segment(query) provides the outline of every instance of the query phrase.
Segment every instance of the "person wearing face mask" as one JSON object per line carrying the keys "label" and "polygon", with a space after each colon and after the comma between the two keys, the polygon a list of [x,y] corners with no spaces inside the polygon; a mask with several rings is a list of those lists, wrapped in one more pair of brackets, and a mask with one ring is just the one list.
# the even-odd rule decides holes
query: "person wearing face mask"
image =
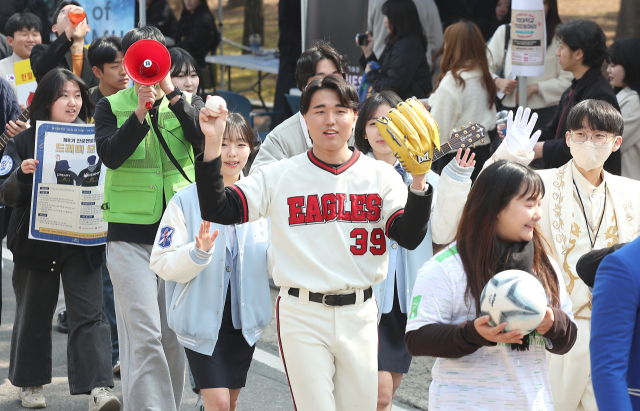
{"label": "person wearing face mask", "polygon": [[[573,304],[573,312],[578,328],[577,342],[571,351],[562,357],[553,355],[548,358],[549,376],[553,393],[555,411],[597,410],[590,372],[590,356],[589,347],[591,323],[592,295],[588,286],[579,278],[576,268],[579,257],[591,251],[635,240],[640,219],[640,182],[611,174],[604,170],[604,164],[612,154],[620,149],[624,127],[624,121],[619,111],[608,102],[588,99],[577,104],[567,113],[565,143],[568,147],[572,158],[559,168],[538,171],[544,182],[547,192],[541,205],[546,214],[538,223],[546,238],[550,241],[554,259],[561,268],[565,286]],[[534,158],[534,148],[541,133],[538,131],[530,137],[538,115],[534,114],[528,124],[530,109],[523,110],[521,106],[514,117],[510,111],[505,140],[485,166],[499,160],[513,160],[528,165]]]}
{"label": "person wearing face mask", "polygon": [[[542,134],[541,138],[534,148],[535,159],[542,158],[546,169],[560,167],[569,161],[572,156],[564,141],[565,134],[568,129],[568,114],[572,108],[580,102],[589,99],[608,101],[616,110],[621,111],[613,91],[602,74],[601,67],[607,55],[606,37],[603,31],[595,22],[586,20],[574,20],[569,23],[558,27],[555,34],[560,41],[556,54],[562,70],[570,71],[574,77],[570,85],[563,93],[558,104],[554,117],[548,124],[539,124]],[[605,166],[606,171],[620,176],[620,152],[615,152],[609,158]]]}

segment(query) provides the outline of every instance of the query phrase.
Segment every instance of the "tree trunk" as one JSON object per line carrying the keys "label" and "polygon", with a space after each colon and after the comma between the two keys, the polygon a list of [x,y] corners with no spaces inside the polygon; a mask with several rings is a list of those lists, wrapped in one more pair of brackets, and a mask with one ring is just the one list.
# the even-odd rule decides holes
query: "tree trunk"
{"label": "tree trunk", "polygon": [[638,25],[638,21],[640,21],[640,1],[636,0],[621,0],[621,5],[618,20],[617,33],[616,31],[615,41],[623,38],[632,37],[640,38],[640,28]]}
{"label": "tree trunk", "polygon": [[260,45],[264,46],[264,23],[263,0],[244,0],[245,9],[244,10],[244,27],[242,43],[245,45],[249,46],[249,36],[254,33],[258,33],[260,36]]}

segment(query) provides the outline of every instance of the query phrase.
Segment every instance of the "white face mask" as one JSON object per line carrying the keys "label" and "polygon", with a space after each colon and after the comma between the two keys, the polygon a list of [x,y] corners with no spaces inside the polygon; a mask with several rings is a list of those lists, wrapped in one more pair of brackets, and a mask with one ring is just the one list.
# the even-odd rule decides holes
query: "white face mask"
{"label": "white face mask", "polygon": [[570,151],[575,163],[580,167],[586,171],[589,171],[603,166],[603,165],[611,153],[612,144],[608,144],[600,146],[595,144],[591,141],[586,141],[585,143],[577,144],[571,142]]}

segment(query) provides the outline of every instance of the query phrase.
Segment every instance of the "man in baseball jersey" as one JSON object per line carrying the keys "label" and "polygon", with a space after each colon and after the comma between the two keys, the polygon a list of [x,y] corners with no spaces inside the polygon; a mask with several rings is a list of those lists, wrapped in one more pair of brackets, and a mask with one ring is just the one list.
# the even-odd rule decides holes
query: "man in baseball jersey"
{"label": "man in baseball jersey", "polygon": [[274,263],[273,280],[282,289],[275,305],[281,358],[288,378],[295,409],[305,411],[374,410],[377,402],[377,306],[370,286],[383,280],[389,267],[385,236],[396,240],[403,248],[414,249],[421,243],[427,231],[433,189],[426,183],[425,174],[415,176],[409,191],[397,172],[386,164],[366,156],[348,146],[358,107],[358,95],[355,88],[338,75],[312,80],[302,96],[301,110],[314,143],[309,152],[260,167],[252,175],[225,189],[221,172],[221,147],[227,112],[224,106],[218,118],[210,117],[206,110],[200,110],[200,126],[206,138],[203,154],[196,159],[196,181],[203,220],[224,224],[243,223],[265,217],[271,217],[271,237]]}

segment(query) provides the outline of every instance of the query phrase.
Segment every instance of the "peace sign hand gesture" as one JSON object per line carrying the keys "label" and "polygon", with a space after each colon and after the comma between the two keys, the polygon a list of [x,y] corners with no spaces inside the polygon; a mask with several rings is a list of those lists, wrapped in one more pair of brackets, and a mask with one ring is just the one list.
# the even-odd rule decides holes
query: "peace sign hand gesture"
{"label": "peace sign hand gesture", "polygon": [[217,228],[213,233],[210,234],[210,227],[211,223],[207,221],[202,221],[199,232],[196,237],[195,235],[196,247],[206,252],[210,251],[214,245],[214,242],[220,232]]}

